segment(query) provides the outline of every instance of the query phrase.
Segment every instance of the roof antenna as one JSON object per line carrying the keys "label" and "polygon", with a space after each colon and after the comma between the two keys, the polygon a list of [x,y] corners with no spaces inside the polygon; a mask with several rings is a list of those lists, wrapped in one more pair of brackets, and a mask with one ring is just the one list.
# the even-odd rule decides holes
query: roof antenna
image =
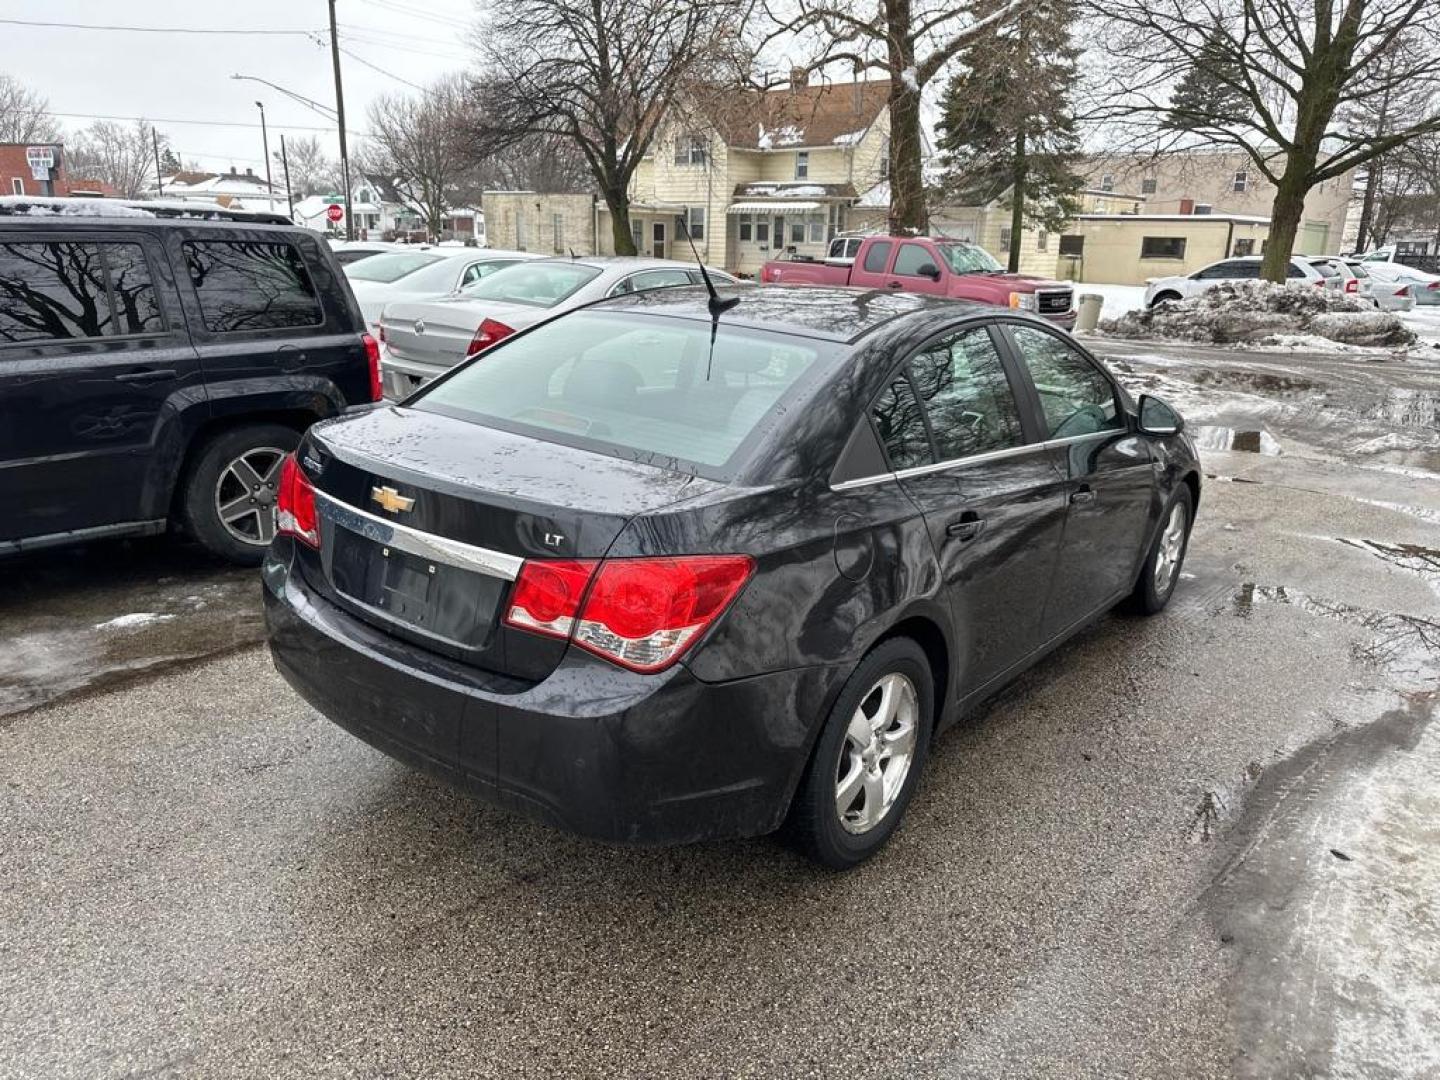
{"label": "roof antenna", "polygon": [[[713,320],[718,320],[719,315],[740,304],[740,296],[721,298],[708,274],[708,270],[699,255],[690,232],[685,216],[681,216],[677,219],[699,267],[706,288],[709,295],[708,308]],[[712,343],[715,329],[712,325]]]}
{"label": "roof antenna", "polygon": [[577,260],[578,256],[572,245],[569,249],[569,253],[572,260]]}

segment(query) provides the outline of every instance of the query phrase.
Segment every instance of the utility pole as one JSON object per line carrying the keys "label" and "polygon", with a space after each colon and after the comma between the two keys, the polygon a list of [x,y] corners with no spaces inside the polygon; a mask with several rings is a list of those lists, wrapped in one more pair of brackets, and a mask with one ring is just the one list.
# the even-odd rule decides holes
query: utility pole
{"label": "utility pole", "polygon": [[288,213],[292,221],[294,217],[293,200],[293,194],[288,167],[288,156],[286,148],[285,137],[282,131],[280,139],[284,180],[286,188]]}
{"label": "utility pole", "polygon": [[152,146],[154,151],[154,155],[157,178],[157,191],[159,196],[163,199],[164,194],[160,155],[158,144],[158,136],[156,128],[152,124]]}
{"label": "utility pole", "polygon": [[329,23],[336,96],[336,110],[338,123],[340,156],[344,189],[345,227],[346,241],[354,241],[353,215],[351,211],[352,193],[350,180],[342,80],[336,16],[336,0],[328,0]]}
{"label": "utility pole", "polygon": [[267,184],[267,196],[273,198],[273,185],[271,173],[271,165],[268,147],[268,132],[266,124],[265,110],[262,102],[257,100],[254,104],[259,108],[262,130],[262,142],[266,171],[265,175]]}

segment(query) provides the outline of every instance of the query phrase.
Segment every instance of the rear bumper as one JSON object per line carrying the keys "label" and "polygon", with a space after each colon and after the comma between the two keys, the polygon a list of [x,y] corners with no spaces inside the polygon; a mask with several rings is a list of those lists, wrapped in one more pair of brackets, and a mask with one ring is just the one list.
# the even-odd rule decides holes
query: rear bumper
{"label": "rear bumper", "polygon": [[516,686],[393,639],[328,602],[291,571],[289,541],[281,538],[267,557],[263,573],[267,627],[273,659],[281,675],[317,710],[348,731],[402,762],[440,777],[488,801],[565,830],[605,841],[671,843],[762,834],[779,828],[807,757],[813,728],[836,680],[833,668],[800,669],[714,684],[699,681],[682,664],[657,675],[632,674],[575,649],[546,680],[529,687]]}
{"label": "rear bumper", "polygon": [[387,349],[382,349],[381,360],[382,384],[385,397],[397,400],[406,397],[426,383],[449,370],[451,365],[426,363],[398,357]]}

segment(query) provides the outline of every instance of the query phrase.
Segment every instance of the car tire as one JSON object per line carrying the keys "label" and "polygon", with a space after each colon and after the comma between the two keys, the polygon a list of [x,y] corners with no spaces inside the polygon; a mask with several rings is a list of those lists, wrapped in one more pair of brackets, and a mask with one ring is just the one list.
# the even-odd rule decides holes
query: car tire
{"label": "car tire", "polygon": [[1162,611],[1168,603],[1179,580],[1193,523],[1193,499],[1189,485],[1182,482],[1168,501],[1127,606],[1137,614],[1152,615]]}
{"label": "car tire", "polygon": [[179,515],[186,531],[213,554],[240,565],[258,566],[274,533],[273,517],[280,463],[299,443],[300,433],[279,424],[247,424],[217,434],[197,450],[180,492]]}
{"label": "car tire", "polygon": [[1182,299],[1181,295],[1172,291],[1167,291],[1159,294],[1153,298],[1150,304],[1151,310],[1157,307],[1162,303],[1173,302],[1177,302]]}
{"label": "car tire", "polygon": [[934,718],[934,683],[926,653],[913,639],[900,637],[886,640],[869,653],[851,674],[828,715],[794,799],[783,831],[786,841],[826,868],[842,870],[855,866],[879,850],[899,826],[927,758]]}

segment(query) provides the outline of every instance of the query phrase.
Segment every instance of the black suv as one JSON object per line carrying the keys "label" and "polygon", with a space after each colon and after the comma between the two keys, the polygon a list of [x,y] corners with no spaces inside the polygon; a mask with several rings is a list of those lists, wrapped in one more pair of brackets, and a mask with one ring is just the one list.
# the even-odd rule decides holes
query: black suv
{"label": "black suv", "polygon": [[274,532],[274,495],[282,460],[313,421],[379,398],[378,346],[364,331],[363,317],[331,252],[320,238],[276,215],[99,201],[0,199],[0,555],[106,536],[149,534],[179,525],[215,553],[237,562],[257,564]]}

